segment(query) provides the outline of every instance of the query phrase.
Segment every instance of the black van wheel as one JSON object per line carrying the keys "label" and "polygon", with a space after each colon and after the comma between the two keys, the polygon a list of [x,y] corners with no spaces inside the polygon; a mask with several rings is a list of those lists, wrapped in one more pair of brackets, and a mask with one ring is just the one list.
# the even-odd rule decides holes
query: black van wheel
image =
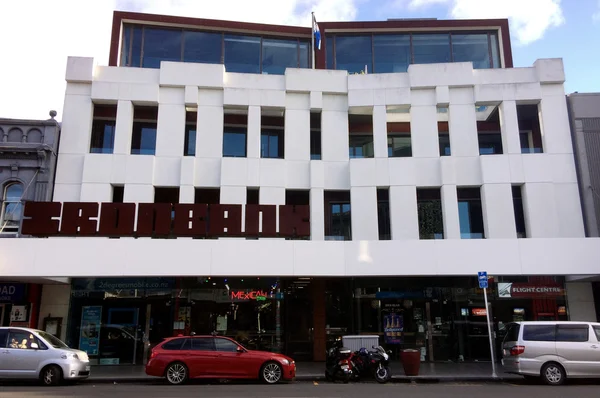
{"label": "black van wheel", "polygon": [[549,385],[554,385],[556,386],[564,384],[566,377],[565,370],[560,364],[553,362],[544,365],[541,372],[541,377],[544,382]]}

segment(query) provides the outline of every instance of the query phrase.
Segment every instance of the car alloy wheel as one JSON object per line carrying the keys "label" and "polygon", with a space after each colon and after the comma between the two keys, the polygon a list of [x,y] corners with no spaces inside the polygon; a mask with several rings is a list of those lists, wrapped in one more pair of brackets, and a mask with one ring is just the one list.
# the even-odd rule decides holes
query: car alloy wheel
{"label": "car alloy wheel", "polygon": [[273,362],[271,362],[266,364],[263,368],[262,377],[265,382],[269,384],[274,384],[280,381],[282,374],[282,370],[280,365]]}
{"label": "car alloy wheel", "polygon": [[49,366],[44,369],[42,373],[42,381],[44,385],[49,386],[54,386],[59,384],[61,377],[61,371],[59,367],[52,365],[54,366]]}
{"label": "car alloy wheel", "polygon": [[181,384],[185,382],[187,378],[187,368],[183,364],[179,363],[174,363],[169,366],[167,370],[166,375],[167,380],[170,384],[177,385]]}
{"label": "car alloy wheel", "polygon": [[564,383],[565,379],[564,371],[561,366],[554,363],[550,363],[545,366],[543,370],[543,377],[547,384],[554,385],[560,385]]}

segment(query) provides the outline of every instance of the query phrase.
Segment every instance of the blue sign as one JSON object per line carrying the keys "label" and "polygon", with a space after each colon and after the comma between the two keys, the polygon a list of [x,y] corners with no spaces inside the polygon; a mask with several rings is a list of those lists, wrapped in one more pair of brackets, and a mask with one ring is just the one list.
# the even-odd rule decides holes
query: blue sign
{"label": "blue sign", "polygon": [[22,301],[24,297],[25,293],[25,284],[13,283],[0,283],[0,303],[17,303]]}
{"label": "blue sign", "polygon": [[478,274],[479,288],[483,289],[487,289],[488,287],[488,277],[487,272],[483,271],[484,272],[478,272]]}
{"label": "blue sign", "polygon": [[82,314],[80,332],[79,349],[86,352],[89,355],[98,355],[99,343],[99,336],[101,324],[102,312],[102,306],[84,306],[82,309]]}

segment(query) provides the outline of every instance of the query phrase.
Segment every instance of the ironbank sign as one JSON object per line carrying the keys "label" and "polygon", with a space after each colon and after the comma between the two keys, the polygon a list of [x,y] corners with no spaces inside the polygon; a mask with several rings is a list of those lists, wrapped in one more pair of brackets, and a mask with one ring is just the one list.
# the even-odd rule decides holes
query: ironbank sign
{"label": "ironbank sign", "polygon": [[[294,237],[298,238],[310,236],[310,211],[308,205],[267,205],[205,204],[132,203],[59,202],[26,202],[21,230],[22,234],[40,237],[59,236],[132,237],[181,237],[204,238],[229,237]],[[242,231],[242,210],[245,206],[245,223]],[[277,212],[279,216],[279,232],[277,232]]]}

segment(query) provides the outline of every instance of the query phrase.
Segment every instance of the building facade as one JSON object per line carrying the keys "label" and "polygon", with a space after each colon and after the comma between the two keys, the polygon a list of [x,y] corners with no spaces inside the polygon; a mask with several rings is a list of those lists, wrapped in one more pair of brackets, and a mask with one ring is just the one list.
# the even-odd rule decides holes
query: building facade
{"label": "building facade", "polygon": [[[23,205],[29,201],[44,202],[52,200],[60,126],[54,119],[56,112],[51,111],[49,120],[0,119],[0,238],[19,238]],[[33,278],[33,283],[21,280],[12,280],[1,272],[0,281],[0,326],[16,325],[37,327],[39,307],[41,298],[42,280]],[[10,265],[18,268],[18,263]],[[13,239],[1,239],[7,241]]]}
{"label": "building facade", "polygon": [[[600,93],[574,93],[567,96],[569,110],[573,143],[580,189],[586,236],[591,237],[600,237],[600,126]],[[591,286],[593,292],[596,311],[599,320],[600,318],[600,279],[594,276],[577,277],[577,280],[592,281]]]}
{"label": "building facade", "polygon": [[[218,333],[236,338],[251,347],[285,352],[298,360],[324,360],[326,346],[343,334],[376,335],[389,349],[419,348],[425,361],[490,360],[485,313],[492,310],[498,345],[507,322],[522,319],[582,319],[588,316],[587,282],[567,281],[566,277],[595,274],[600,240],[585,235],[563,83],[565,79],[561,59],[543,59],[526,68],[513,68],[507,21],[399,21],[320,24],[324,45],[316,53],[316,69],[311,69],[310,29],[169,17],[116,12],[109,66],[96,65],[93,58],[69,57],[66,70],[67,90],[53,204],[33,203],[25,207],[23,232],[32,238],[1,243],[3,274],[16,278],[35,277],[70,278],[53,295],[51,305],[62,309],[67,343],[85,350],[100,364],[143,364],[150,345],[177,333]],[[476,276],[479,270],[490,274],[490,308],[486,309]],[[569,288],[581,293],[570,299]]]}

